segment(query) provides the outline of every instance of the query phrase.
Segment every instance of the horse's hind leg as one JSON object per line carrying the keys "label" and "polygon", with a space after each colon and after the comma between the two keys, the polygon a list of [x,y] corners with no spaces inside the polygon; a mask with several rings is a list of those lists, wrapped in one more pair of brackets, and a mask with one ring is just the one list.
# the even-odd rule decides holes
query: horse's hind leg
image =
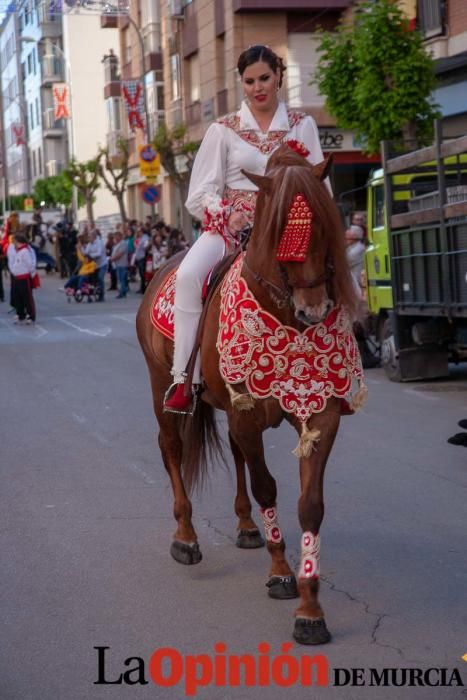
{"label": "horse's hind leg", "polygon": [[252,494],[260,507],[265,531],[267,548],[271,556],[271,567],[267,584],[269,597],[280,599],[294,598],[298,596],[297,586],[295,577],[286,559],[285,554],[286,545],[277,521],[277,509],[276,505],[277,493],[276,483],[269,471],[265,462],[262,437],[254,421],[236,420],[234,431],[231,426],[232,436],[245,457],[250,473]]}
{"label": "horse's hind leg", "polygon": [[237,491],[234,506],[238,521],[236,546],[240,548],[250,549],[263,547],[265,543],[254,521],[251,517],[251,502],[248,494],[245,470],[245,459],[239,447],[229,432],[229,440],[235,464],[237,480]]}
{"label": "horse's hind leg", "polygon": [[330,641],[331,637],[324,618],[324,613],[319,601],[320,571],[320,537],[319,533],[324,514],[323,484],[325,467],[336,435],[339,423],[339,403],[334,399],[336,410],[328,410],[313,419],[313,428],[320,429],[320,439],[314,452],[308,457],[301,457],[300,465],[301,494],[298,505],[298,515],[302,531],[300,568],[298,579],[298,584],[301,601],[295,613],[296,618],[293,636],[297,642],[304,644],[322,644]]}

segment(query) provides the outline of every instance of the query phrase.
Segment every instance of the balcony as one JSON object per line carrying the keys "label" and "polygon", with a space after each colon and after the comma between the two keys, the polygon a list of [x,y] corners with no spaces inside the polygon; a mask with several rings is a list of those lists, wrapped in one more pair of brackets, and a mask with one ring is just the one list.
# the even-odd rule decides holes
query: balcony
{"label": "balcony", "polygon": [[52,38],[51,39],[60,37],[62,33],[62,16],[61,12],[54,12],[50,2],[41,1],[37,7],[37,11],[38,23],[41,29],[42,39]]}
{"label": "balcony", "polygon": [[63,63],[61,59],[51,55],[45,55],[42,60],[42,86],[46,87],[58,82],[64,82],[64,76]]}
{"label": "balcony", "polygon": [[43,116],[42,128],[43,132],[45,138],[60,138],[65,135],[66,127],[66,120],[61,118],[56,120],[54,113],[54,108],[49,108],[44,111]]}
{"label": "balcony", "polygon": [[119,144],[121,140],[126,140],[126,134],[121,130],[116,130],[107,133],[106,138],[107,147],[109,154],[110,158],[118,157],[120,151]]}
{"label": "balcony", "polygon": [[49,160],[45,165],[47,177],[51,177],[59,175],[65,168],[65,164],[63,161],[53,160]]}

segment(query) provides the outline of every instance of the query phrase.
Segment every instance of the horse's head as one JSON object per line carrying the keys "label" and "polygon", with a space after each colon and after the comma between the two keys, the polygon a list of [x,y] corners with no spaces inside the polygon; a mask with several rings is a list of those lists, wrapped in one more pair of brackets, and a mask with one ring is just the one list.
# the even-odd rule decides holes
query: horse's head
{"label": "horse's head", "polygon": [[307,325],[314,325],[326,318],[335,303],[344,303],[352,308],[355,304],[352,285],[345,256],[345,244],[341,221],[336,207],[324,182],[331,164],[330,158],[316,165],[312,165],[303,157],[284,144],[269,159],[265,175],[261,176],[242,171],[259,189],[255,220],[250,245],[254,245],[254,262],[263,272],[279,268],[279,279],[290,291],[296,318]]}

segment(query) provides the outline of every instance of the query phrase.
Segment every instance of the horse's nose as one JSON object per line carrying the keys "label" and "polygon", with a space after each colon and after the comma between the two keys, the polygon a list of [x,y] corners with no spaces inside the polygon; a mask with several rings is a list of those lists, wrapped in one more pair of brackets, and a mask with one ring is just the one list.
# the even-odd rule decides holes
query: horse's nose
{"label": "horse's nose", "polygon": [[334,302],[328,298],[318,306],[307,306],[304,308],[297,308],[295,312],[295,316],[298,320],[307,325],[315,325],[323,321],[334,307]]}

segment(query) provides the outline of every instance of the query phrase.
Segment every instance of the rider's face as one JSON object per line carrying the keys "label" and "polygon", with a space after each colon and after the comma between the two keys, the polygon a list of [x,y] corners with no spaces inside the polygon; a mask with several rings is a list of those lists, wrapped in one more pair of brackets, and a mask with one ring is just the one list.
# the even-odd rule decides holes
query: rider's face
{"label": "rider's face", "polygon": [[259,111],[269,112],[277,106],[277,90],[279,82],[278,76],[270,67],[266,62],[260,61],[248,66],[243,72],[242,80],[245,96],[249,101],[250,106]]}

